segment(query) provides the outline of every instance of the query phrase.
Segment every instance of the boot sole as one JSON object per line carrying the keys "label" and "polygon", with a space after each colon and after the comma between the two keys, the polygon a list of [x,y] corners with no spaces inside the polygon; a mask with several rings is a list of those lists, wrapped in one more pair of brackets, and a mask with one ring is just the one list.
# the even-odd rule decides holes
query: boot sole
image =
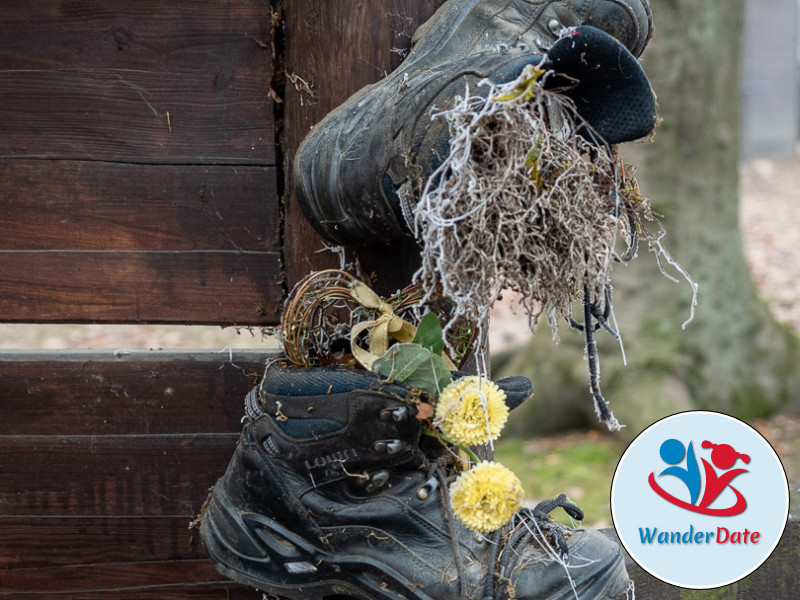
{"label": "boot sole", "polygon": [[[351,598],[357,600],[434,600],[421,589],[407,586],[408,578],[389,566],[363,556],[333,555],[311,544],[268,517],[251,513],[242,513],[225,497],[218,484],[212,492],[201,520],[200,533],[207,552],[221,574],[239,583],[293,600]],[[576,590],[581,598],[614,598],[626,592],[629,582],[621,554],[612,560],[596,563],[590,573],[583,573],[580,581],[576,582]],[[575,597],[573,590],[567,585],[546,600],[567,600]]]}
{"label": "boot sole", "polygon": [[205,548],[220,573],[236,581],[263,591],[283,596],[291,600],[300,600],[350,597],[359,600],[434,600],[419,589],[413,590],[403,584],[408,578],[386,565],[362,556],[333,555],[310,544],[272,519],[251,513],[240,513],[215,485],[201,522],[200,532]]}

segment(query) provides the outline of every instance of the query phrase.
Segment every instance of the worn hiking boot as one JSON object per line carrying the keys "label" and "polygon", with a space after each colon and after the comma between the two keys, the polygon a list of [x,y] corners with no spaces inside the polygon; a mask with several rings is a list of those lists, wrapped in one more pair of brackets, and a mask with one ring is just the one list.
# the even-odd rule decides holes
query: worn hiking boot
{"label": "worn hiking boot", "polygon": [[[644,137],[651,133],[658,117],[651,85],[637,60],[617,39],[594,27],[582,26],[570,30],[550,46],[545,57],[518,48],[472,54],[424,68],[406,68],[406,63],[384,80],[357,93],[318,124],[300,146],[294,159],[293,182],[298,201],[305,215],[323,237],[337,244],[353,245],[385,241],[409,236],[415,207],[427,179],[448,155],[450,130],[444,119],[431,119],[432,110],[450,107],[456,96],[488,94],[488,88],[477,83],[485,78],[499,84],[515,80],[527,65],[537,65],[568,76],[570,83],[562,94],[572,99],[580,116],[591,126],[591,136],[600,136],[598,142],[612,144]],[[417,47],[427,47],[430,34],[426,35]],[[565,78],[549,79],[563,86]]]}
{"label": "worn hiking boot", "polygon": [[401,70],[414,70],[460,59],[468,55],[494,51],[503,47],[521,47],[533,51],[544,51],[558,38],[564,28],[588,25],[603,30],[623,43],[634,56],[640,56],[653,34],[653,19],[648,0],[451,0],[441,6],[437,12],[416,31],[412,39],[412,49]]}
{"label": "worn hiking boot", "polygon": [[[247,416],[241,438],[226,473],[215,486],[201,516],[201,535],[208,553],[223,574],[268,593],[296,600],[399,600],[505,599],[608,598],[624,592],[629,584],[618,546],[597,533],[565,528],[550,520],[546,513],[560,505],[574,517],[582,519],[581,511],[561,497],[531,510],[520,510],[508,525],[486,537],[467,530],[453,514],[449,502],[450,459],[439,441],[422,434],[422,421],[417,419],[418,401],[407,388],[393,384],[383,385],[373,373],[338,367],[287,369],[273,362],[268,368],[263,382],[246,397]],[[518,381],[509,386],[523,392]]]}
{"label": "worn hiking boot", "polygon": [[[496,82],[513,80],[526,65],[540,63],[544,52],[562,62],[542,65],[583,81],[569,93],[582,115],[609,145],[647,136],[656,122],[655,101],[647,79],[636,61],[653,33],[652,14],[647,0],[449,0],[415,32],[411,51],[400,67],[383,80],[360,90],[315,127],[296,152],[293,172],[294,192],[306,217],[323,237],[334,243],[352,245],[385,241],[408,236],[421,185],[449,149],[449,133],[443,121],[431,122],[431,108],[444,108],[455,95],[463,95],[468,84],[472,93],[479,93],[476,83],[487,76]],[[569,27],[591,26],[607,34],[607,39],[594,40],[580,48],[571,39],[557,43]],[[595,50],[601,60],[592,60]]]}

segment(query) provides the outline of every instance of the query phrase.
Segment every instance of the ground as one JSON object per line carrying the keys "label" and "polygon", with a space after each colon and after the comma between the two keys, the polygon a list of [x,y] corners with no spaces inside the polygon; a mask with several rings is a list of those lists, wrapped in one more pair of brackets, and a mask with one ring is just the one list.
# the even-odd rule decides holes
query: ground
{"label": "ground", "polygon": [[[753,161],[741,166],[741,222],[748,262],[756,285],[777,318],[800,333],[800,253],[797,248],[800,237],[800,154],[792,158]],[[608,492],[614,466],[624,448],[610,436],[595,432],[579,432],[532,440],[501,440],[498,456],[521,477],[531,501],[554,495],[563,489],[587,510],[589,525],[609,525]],[[229,347],[254,348],[275,348],[274,340],[264,339],[258,331],[223,329],[217,327],[57,325],[0,324],[0,349],[159,348],[209,348],[224,351]],[[796,487],[800,484],[800,414],[782,414],[753,424],[773,445],[783,461],[789,481]],[[491,348],[498,350],[524,342],[527,335],[523,317],[513,314],[505,304],[496,308],[491,325]]]}

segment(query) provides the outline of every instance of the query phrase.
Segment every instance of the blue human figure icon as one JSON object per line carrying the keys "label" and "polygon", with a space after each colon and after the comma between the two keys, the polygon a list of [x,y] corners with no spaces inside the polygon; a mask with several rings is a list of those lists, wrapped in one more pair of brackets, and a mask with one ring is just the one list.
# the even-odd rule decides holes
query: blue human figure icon
{"label": "blue human figure icon", "polygon": [[[666,463],[672,465],[661,472],[658,476],[669,475],[676,476],[684,482],[690,494],[690,502],[693,506],[699,496],[701,486],[701,477],[700,472],[691,441],[688,446],[688,450],[684,448],[683,443],[676,439],[669,439],[662,442],[659,453],[662,459]],[[686,456],[686,468],[677,466]]]}

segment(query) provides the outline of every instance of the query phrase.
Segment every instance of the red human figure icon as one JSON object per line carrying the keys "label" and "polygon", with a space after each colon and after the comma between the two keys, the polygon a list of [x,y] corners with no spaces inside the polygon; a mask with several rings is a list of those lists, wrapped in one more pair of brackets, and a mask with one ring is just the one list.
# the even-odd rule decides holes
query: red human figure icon
{"label": "red human figure icon", "polygon": [[[705,459],[701,458],[705,472],[705,490],[699,506],[705,508],[713,502],[726,487],[730,487],[737,497],[737,501],[729,514],[738,514],[746,508],[746,501],[739,491],[729,484],[735,477],[748,471],[742,468],[730,470],[718,476],[716,471]],[[736,452],[733,447],[727,444],[714,444],[707,440],[702,442],[701,447],[705,449],[712,448],[711,458],[713,465],[720,469],[730,469],[739,458],[746,464],[750,462],[749,455]]]}

